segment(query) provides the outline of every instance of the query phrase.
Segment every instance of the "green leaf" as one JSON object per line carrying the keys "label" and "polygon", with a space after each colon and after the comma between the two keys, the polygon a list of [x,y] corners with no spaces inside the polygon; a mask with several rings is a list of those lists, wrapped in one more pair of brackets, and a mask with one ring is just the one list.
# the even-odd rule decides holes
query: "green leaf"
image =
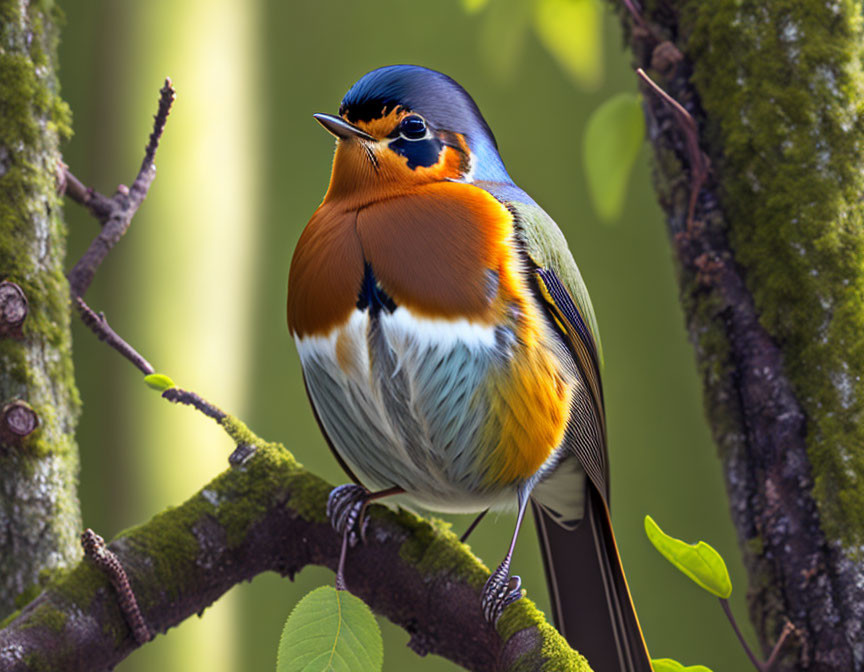
{"label": "green leaf", "polygon": [[661,659],[652,659],[651,664],[653,668],[654,672],[713,672],[708,667],[701,665],[697,665],[685,667],[677,661],[667,658]]}
{"label": "green leaf", "polygon": [[534,10],[534,28],[541,42],[575,83],[586,89],[594,89],[602,82],[603,68],[602,38],[603,32],[602,22],[603,10],[598,0],[536,0]]}
{"label": "green leaf", "polygon": [[280,639],[277,661],[277,672],[344,672],[365,671],[373,672],[383,669],[383,646],[381,632],[373,614],[364,602],[346,591],[338,591],[330,586],[323,586],[312,591],[297,604],[287,620]]}
{"label": "green leaf", "polygon": [[464,10],[468,13],[478,13],[488,4],[489,0],[460,0]]}
{"label": "green leaf", "polygon": [[585,128],[583,148],[583,163],[592,202],[599,217],[609,223],[620,216],[623,206],[628,179],[642,145],[645,133],[645,123],[638,95],[622,93],[612,97],[594,111]]}
{"label": "green leaf", "polygon": [[651,517],[646,515],[645,520],[645,528],[648,538],[658,551],[671,563],[696,583],[706,590],[721,598],[728,598],[732,591],[732,585],[726,565],[721,555],[711,546],[702,540],[695,544],[690,544],[665,534]]}
{"label": "green leaf", "polygon": [[144,381],[149,387],[160,392],[167,390],[176,386],[173,380],[164,374],[155,373],[145,376]]}

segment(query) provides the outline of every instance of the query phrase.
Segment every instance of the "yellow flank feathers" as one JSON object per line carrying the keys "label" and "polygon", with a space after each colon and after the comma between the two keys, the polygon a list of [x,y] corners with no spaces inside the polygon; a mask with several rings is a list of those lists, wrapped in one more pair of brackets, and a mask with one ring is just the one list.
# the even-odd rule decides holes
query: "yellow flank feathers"
{"label": "yellow flank feathers", "polygon": [[571,384],[566,380],[554,355],[535,341],[536,345],[523,345],[520,353],[511,359],[510,365],[492,378],[485,398],[489,405],[489,420],[487,426],[488,436],[497,438],[497,445],[493,438],[489,445],[494,449],[485,458],[487,484],[501,485],[526,479],[533,476],[563,439],[569,419],[572,391]]}

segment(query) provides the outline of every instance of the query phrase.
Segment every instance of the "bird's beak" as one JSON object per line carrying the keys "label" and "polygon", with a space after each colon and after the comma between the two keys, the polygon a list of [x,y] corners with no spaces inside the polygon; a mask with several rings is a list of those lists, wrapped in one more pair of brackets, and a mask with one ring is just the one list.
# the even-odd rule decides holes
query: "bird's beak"
{"label": "bird's beak", "polygon": [[328,132],[340,139],[359,139],[369,141],[376,141],[374,137],[338,116],[320,113],[312,115]]}

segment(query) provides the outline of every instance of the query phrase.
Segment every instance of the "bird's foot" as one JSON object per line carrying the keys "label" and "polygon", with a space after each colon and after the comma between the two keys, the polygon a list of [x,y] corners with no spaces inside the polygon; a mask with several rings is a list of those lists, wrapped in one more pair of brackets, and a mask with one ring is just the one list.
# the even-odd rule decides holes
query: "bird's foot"
{"label": "bird's foot", "polygon": [[492,573],[485,585],[481,594],[481,606],[486,620],[495,626],[504,609],[508,606],[522,597],[520,576],[509,576],[510,562],[505,561]]}
{"label": "bird's foot", "polygon": [[342,538],[341,550],[335,580],[336,590],[347,590],[344,574],[345,561],[348,547],[354,547],[360,538],[364,538],[365,526],[364,510],[370,499],[370,492],[364,487],[354,484],[346,484],[334,488],[329,495],[326,510],[326,514],[333,527]]}
{"label": "bird's foot", "polygon": [[353,548],[364,535],[366,524],[364,513],[365,508],[370,500],[370,492],[365,488],[356,484],[346,484],[334,488],[329,495],[326,510],[327,516],[332,526],[343,538],[347,538],[348,545]]}

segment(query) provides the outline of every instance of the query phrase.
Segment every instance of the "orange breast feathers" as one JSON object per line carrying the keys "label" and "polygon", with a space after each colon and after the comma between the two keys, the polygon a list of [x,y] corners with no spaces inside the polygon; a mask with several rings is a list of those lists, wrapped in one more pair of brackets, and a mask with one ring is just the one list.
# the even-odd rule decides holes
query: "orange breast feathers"
{"label": "orange breast feathers", "polygon": [[503,305],[522,300],[515,252],[512,248],[512,218],[510,212],[487,192],[466,183],[435,182],[416,186],[401,193],[392,193],[362,205],[336,198],[326,198],[303,232],[294,253],[289,276],[288,321],[292,335],[324,335],[348,320],[356,304],[364,273],[364,263],[370,264],[381,287],[399,305],[419,316],[448,319],[463,318],[490,325],[500,320]]}

